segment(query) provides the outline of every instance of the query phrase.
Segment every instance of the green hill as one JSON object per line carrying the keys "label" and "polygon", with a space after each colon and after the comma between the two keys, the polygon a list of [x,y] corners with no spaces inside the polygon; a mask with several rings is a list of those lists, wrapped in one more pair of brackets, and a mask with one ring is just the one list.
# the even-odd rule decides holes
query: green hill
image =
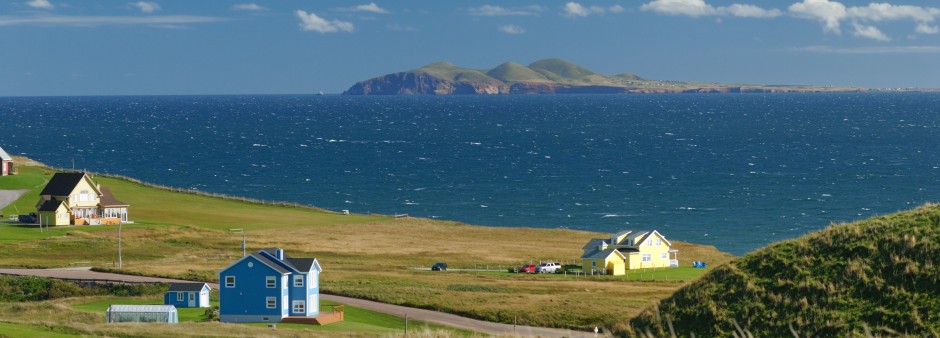
{"label": "green hill", "polygon": [[507,82],[550,82],[549,79],[535,71],[520,64],[513,62],[506,62],[488,71],[486,74],[494,78]]}
{"label": "green hill", "polygon": [[499,81],[479,71],[465,68],[459,67],[447,62],[437,62],[425,66],[415,70],[409,71],[409,73],[422,74],[427,74],[442,79],[455,82],[470,82],[493,83],[498,83]]}
{"label": "green hill", "polygon": [[583,78],[596,73],[567,61],[559,59],[545,59],[543,60],[535,61],[529,65],[529,68],[546,76],[547,77],[557,81],[560,80],[574,80]]}
{"label": "green hill", "polygon": [[940,205],[926,205],[917,209],[849,224],[833,225],[826,229],[797,239],[780,242],[737,259],[712,271],[640,315],[630,323],[636,334],[668,335],[670,323],[679,336],[729,336],[746,331],[757,337],[782,337],[786,336],[817,337],[888,335],[940,336]]}

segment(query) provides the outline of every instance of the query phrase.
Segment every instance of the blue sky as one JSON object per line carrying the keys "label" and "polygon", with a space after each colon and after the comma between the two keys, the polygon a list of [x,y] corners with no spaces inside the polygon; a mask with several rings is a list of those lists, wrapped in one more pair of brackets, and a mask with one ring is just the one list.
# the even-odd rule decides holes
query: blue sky
{"label": "blue sky", "polygon": [[751,0],[535,1],[186,1],[98,1],[12,0],[0,5],[0,96],[43,95],[109,95],[339,93],[360,80],[441,61],[483,70],[509,60],[525,64],[544,58],[563,58],[603,74],[630,72],[654,79],[732,83],[837,85],[872,87],[940,87],[940,0],[878,2],[814,0],[762,1]]}

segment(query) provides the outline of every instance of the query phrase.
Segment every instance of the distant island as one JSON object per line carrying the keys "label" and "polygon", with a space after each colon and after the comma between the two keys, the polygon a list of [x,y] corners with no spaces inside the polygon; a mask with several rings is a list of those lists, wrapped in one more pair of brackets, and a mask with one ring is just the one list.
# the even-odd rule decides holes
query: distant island
{"label": "distant island", "polygon": [[668,81],[647,79],[631,73],[612,75],[602,75],[562,59],[543,59],[526,66],[509,61],[491,69],[477,70],[459,67],[447,62],[438,62],[413,70],[389,74],[356,83],[342,94],[347,95],[484,95],[507,94],[604,94],[627,93],[759,93],[854,92],[869,91],[869,89],[853,87],[786,85],[720,84],[714,83]]}

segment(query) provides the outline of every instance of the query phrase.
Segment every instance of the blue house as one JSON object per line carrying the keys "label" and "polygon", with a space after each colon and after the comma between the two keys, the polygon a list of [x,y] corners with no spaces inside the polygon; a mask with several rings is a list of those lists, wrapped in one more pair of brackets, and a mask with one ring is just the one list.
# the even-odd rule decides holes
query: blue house
{"label": "blue house", "polygon": [[319,274],[322,270],[316,258],[295,258],[287,256],[281,248],[263,249],[243,257],[229,266],[219,271],[220,322],[279,322],[288,318],[315,318],[319,313]]}
{"label": "blue house", "polygon": [[165,293],[164,302],[165,305],[172,305],[178,308],[209,307],[209,294],[210,288],[207,283],[171,283],[169,290]]}

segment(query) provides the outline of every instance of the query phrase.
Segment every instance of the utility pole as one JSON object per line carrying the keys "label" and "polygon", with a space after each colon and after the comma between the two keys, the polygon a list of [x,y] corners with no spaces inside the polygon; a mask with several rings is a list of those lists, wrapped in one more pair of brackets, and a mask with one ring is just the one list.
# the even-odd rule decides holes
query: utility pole
{"label": "utility pole", "polygon": [[118,240],[118,264],[119,270],[122,270],[122,258],[121,235],[122,225],[119,221]]}

